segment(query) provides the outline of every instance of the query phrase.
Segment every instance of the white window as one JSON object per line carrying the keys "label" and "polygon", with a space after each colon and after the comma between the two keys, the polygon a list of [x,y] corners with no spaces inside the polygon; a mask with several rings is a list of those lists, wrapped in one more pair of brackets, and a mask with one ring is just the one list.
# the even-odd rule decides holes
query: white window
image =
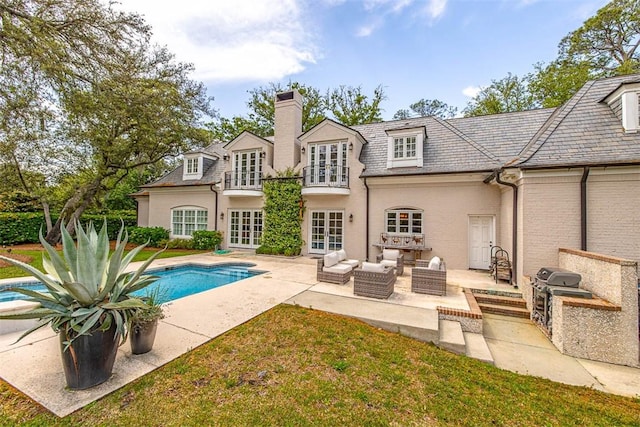
{"label": "white window", "polygon": [[261,150],[253,150],[249,151],[234,152],[234,158],[232,175],[232,179],[229,184],[230,188],[261,188],[262,182],[262,167]]}
{"label": "white window", "polygon": [[415,129],[406,129],[394,131],[387,131],[388,136],[387,163],[387,168],[406,167],[423,167],[423,146],[425,138],[424,128],[417,128]]}
{"label": "white window", "polygon": [[386,211],[386,232],[391,235],[409,235],[422,234],[423,226],[422,227],[423,211],[411,209],[395,209]]}
{"label": "white window", "polygon": [[202,156],[194,156],[192,155],[184,158],[183,179],[188,180],[201,179],[203,174],[203,160]]}
{"label": "white window", "polygon": [[408,136],[404,137],[394,137],[394,159],[407,159],[416,157],[416,136]]}
{"label": "white window", "polygon": [[206,209],[195,207],[181,207],[172,210],[172,226],[171,233],[172,237],[177,237],[186,238],[191,237],[192,233],[197,230],[206,230],[207,228],[208,213]]}

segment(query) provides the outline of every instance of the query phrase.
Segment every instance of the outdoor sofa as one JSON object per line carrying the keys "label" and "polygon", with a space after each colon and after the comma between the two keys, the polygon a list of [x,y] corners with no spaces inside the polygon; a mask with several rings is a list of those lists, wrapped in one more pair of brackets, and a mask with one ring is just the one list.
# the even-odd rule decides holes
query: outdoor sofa
{"label": "outdoor sofa", "polygon": [[350,279],[354,269],[360,265],[358,260],[347,259],[346,251],[342,250],[331,252],[318,259],[317,268],[317,281],[341,284],[346,284]]}

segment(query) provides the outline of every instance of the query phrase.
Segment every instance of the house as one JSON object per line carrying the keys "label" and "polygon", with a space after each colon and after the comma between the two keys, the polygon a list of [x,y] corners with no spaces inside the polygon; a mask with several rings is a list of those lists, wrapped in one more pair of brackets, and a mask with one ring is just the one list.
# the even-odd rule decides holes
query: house
{"label": "house", "polygon": [[300,176],[305,207],[302,228],[305,255],[320,254],[343,247],[352,258],[373,259],[383,245],[404,249],[407,258],[439,256],[445,259],[449,269],[488,269],[492,246],[500,246],[510,254],[516,285],[543,266],[558,265],[558,248],[576,248],[637,261],[640,257],[640,138],[639,111],[640,74],[590,81],[564,105],[558,108],[443,120],[432,116],[347,127],[329,119],[302,133],[302,98],[296,90],[275,95],[275,134],[266,139],[245,131],[231,141],[184,154],[184,164],[134,195],[138,203],[138,223],[142,226],[161,226],[169,229],[172,237],[187,237],[195,229],[215,229],[223,232],[225,248],[258,248],[263,225],[263,179],[290,167]]}

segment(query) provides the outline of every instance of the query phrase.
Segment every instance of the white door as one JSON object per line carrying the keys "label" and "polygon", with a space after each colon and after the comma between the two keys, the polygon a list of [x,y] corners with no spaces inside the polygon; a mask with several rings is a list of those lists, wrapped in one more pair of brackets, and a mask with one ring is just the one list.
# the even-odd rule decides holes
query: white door
{"label": "white door", "polygon": [[310,164],[308,182],[309,185],[343,185],[347,184],[347,146],[346,142],[338,142],[340,143],[312,144],[309,147],[310,151],[309,160]]}
{"label": "white door", "polygon": [[488,270],[490,266],[491,247],[495,241],[494,220],[494,216],[469,216],[469,269],[477,269]]}
{"label": "white door", "polygon": [[310,244],[309,252],[321,254],[341,249],[343,248],[344,240],[343,226],[344,220],[344,215],[343,211],[324,210],[322,211],[311,211]]}
{"label": "white door", "polygon": [[229,220],[229,247],[254,248],[259,247],[262,233],[262,210],[231,210]]}

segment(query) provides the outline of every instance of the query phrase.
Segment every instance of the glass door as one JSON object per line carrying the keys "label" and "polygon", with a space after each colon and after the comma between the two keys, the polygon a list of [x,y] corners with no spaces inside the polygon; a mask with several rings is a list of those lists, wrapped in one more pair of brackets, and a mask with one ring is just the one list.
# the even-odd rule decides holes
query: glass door
{"label": "glass door", "polygon": [[337,143],[317,144],[311,144],[309,160],[310,164],[310,174],[308,181],[310,185],[346,185],[348,176],[347,167],[347,144],[344,142]]}
{"label": "glass door", "polygon": [[315,253],[322,254],[337,250],[342,249],[344,245],[344,211],[323,210],[321,211],[311,211],[310,244],[310,253]]}
{"label": "glass door", "polygon": [[229,222],[229,246],[233,247],[252,248],[257,248],[260,244],[262,232],[262,210],[231,210]]}

